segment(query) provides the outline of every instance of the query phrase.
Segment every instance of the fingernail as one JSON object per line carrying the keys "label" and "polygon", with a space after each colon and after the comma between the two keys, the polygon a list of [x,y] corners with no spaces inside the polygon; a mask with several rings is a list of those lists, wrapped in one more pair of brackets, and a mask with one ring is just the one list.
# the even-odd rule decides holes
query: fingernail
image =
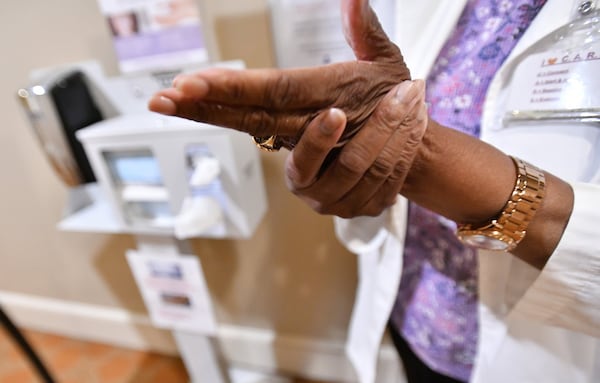
{"label": "fingernail", "polygon": [[414,86],[414,82],[409,80],[406,80],[401,83],[398,87],[396,91],[395,98],[401,100],[405,98],[408,93],[412,88]]}
{"label": "fingernail", "polygon": [[160,96],[152,99],[150,103],[150,109],[155,112],[168,115],[172,115],[176,113],[176,106],[174,102],[170,99],[164,96]]}
{"label": "fingernail", "polygon": [[172,87],[175,88],[176,88],[178,83],[179,83],[181,77],[182,76],[179,75],[175,76],[172,82]]}
{"label": "fingernail", "polygon": [[208,91],[208,84],[203,80],[195,78],[184,78],[186,79],[181,79],[177,81],[176,88],[182,92],[188,95],[192,95],[196,97],[201,97],[205,95]]}
{"label": "fingernail", "polygon": [[335,133],[342,124],[344,119],[345,119],[345,115],[343,111],[337,108],[331,108],[324,117],[321,122],[320,125],[321,132],[325,135],[331,135]]}

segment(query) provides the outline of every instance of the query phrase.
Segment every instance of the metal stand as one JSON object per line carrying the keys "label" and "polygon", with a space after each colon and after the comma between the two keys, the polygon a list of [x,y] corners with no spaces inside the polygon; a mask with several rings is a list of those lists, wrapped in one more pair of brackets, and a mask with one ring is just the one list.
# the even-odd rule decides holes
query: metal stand
{"label": "metal stand", "polygon": [[[173,330],[173,335],[178,346],[181,355],[192,383],[202,383],[206,382],[215,383],[231,383],[226,367],[226,363],[221,354],[218,346],[212,337],[180,330]],[[188,243],[168,236],[137,235],[136,239],[139,251],[174,257],[185,254],[193,254]]]}
{"label": "metal stand", "polygon": [[[66,231],[134,234],[137,244],[137,250],[141,253],[155,254],[167,257],[175,257],[187,254],[194,254],[188,242],[179,240],[172,236],[164,234],[160,235],[152,233],[146,234],[133,233],[114,218],[114,213],[110,208],[97,185],[82,188],[71,191],[65,219],[60,222],[59,227]],[[214,337],[174,329],[173,335],[189,375],[191,383],[290,383],[289,379],[237,368],[229,368],[218,343]]]}
{"label": "metal stand", "polygon": [[213,338],[193,333],[175,330],[173,333],[180,353],[192,382],[194,383],[199,382],[231,383],[228,372],[226,367],[226,363],[222,357],[216,340]]}

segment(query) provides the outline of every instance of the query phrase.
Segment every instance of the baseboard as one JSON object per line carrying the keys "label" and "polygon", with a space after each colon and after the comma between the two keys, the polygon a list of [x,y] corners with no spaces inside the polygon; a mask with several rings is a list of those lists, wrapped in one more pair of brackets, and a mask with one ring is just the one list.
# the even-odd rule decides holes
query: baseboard
{"label": "baseboard", "polygon": [[[0,291],[0,303],[4,309],[18,325],[25,328],[128,348],[153,351],[173,355],[178,354],[177,346],[170,332],[154,327],[147,316],[132,313],[119,309]],[[355,382],[354,373],[345,355],[343,342],[280,335],[271,330],[223,325],[218,329],[218,342],[225,358],[230,364],[267,372],[285,372],[309,378],[341,382]],[[384,345],[379,357],[378,382],[401,382],[398,360],[395,351],[389,345]]]}
{"label": "baseboard", "polygon": [[170,333],[153,326],[149,318],[144,315],[134,314],[121,309],[34,296],[0,291],[0,304],[16,324],[25,328],[66,336],[79,339],[104,343],[127,348],[155,351],[161,353],[173,355],[177,355],[177,347]]}

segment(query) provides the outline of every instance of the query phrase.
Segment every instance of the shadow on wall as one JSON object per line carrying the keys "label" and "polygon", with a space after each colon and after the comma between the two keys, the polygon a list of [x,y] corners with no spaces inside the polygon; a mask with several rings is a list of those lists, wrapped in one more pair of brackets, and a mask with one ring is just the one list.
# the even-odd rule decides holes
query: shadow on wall
{"label": "shadow on wall", "polygon": [[126,251],[137,247],[133,236],[123,234],[107,236],[106,240],[94,259],[94,266],[114,295],[122,308],[132,313],[144,315],[147,313],[143,300],[131,273],[125,255]]}

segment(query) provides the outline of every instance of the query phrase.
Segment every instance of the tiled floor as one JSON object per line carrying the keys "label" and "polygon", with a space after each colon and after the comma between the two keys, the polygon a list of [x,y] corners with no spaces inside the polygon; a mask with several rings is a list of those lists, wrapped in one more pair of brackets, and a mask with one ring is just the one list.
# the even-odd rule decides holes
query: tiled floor
{"label": "tiled floor", "polygon": [[[116,348],[96,343],[80,341],[34,331],[24,330],[24,334],[47,366],[57,383],[188,383],[188,377],[183,364],[179,358],[160,355],[132,350]],[[16,347],[8,336],[4,328],[0,327],[0,383],[41,383],[22,354],[20,349]],[[297,380],[293,383],[320,383],[303,380]]]}

